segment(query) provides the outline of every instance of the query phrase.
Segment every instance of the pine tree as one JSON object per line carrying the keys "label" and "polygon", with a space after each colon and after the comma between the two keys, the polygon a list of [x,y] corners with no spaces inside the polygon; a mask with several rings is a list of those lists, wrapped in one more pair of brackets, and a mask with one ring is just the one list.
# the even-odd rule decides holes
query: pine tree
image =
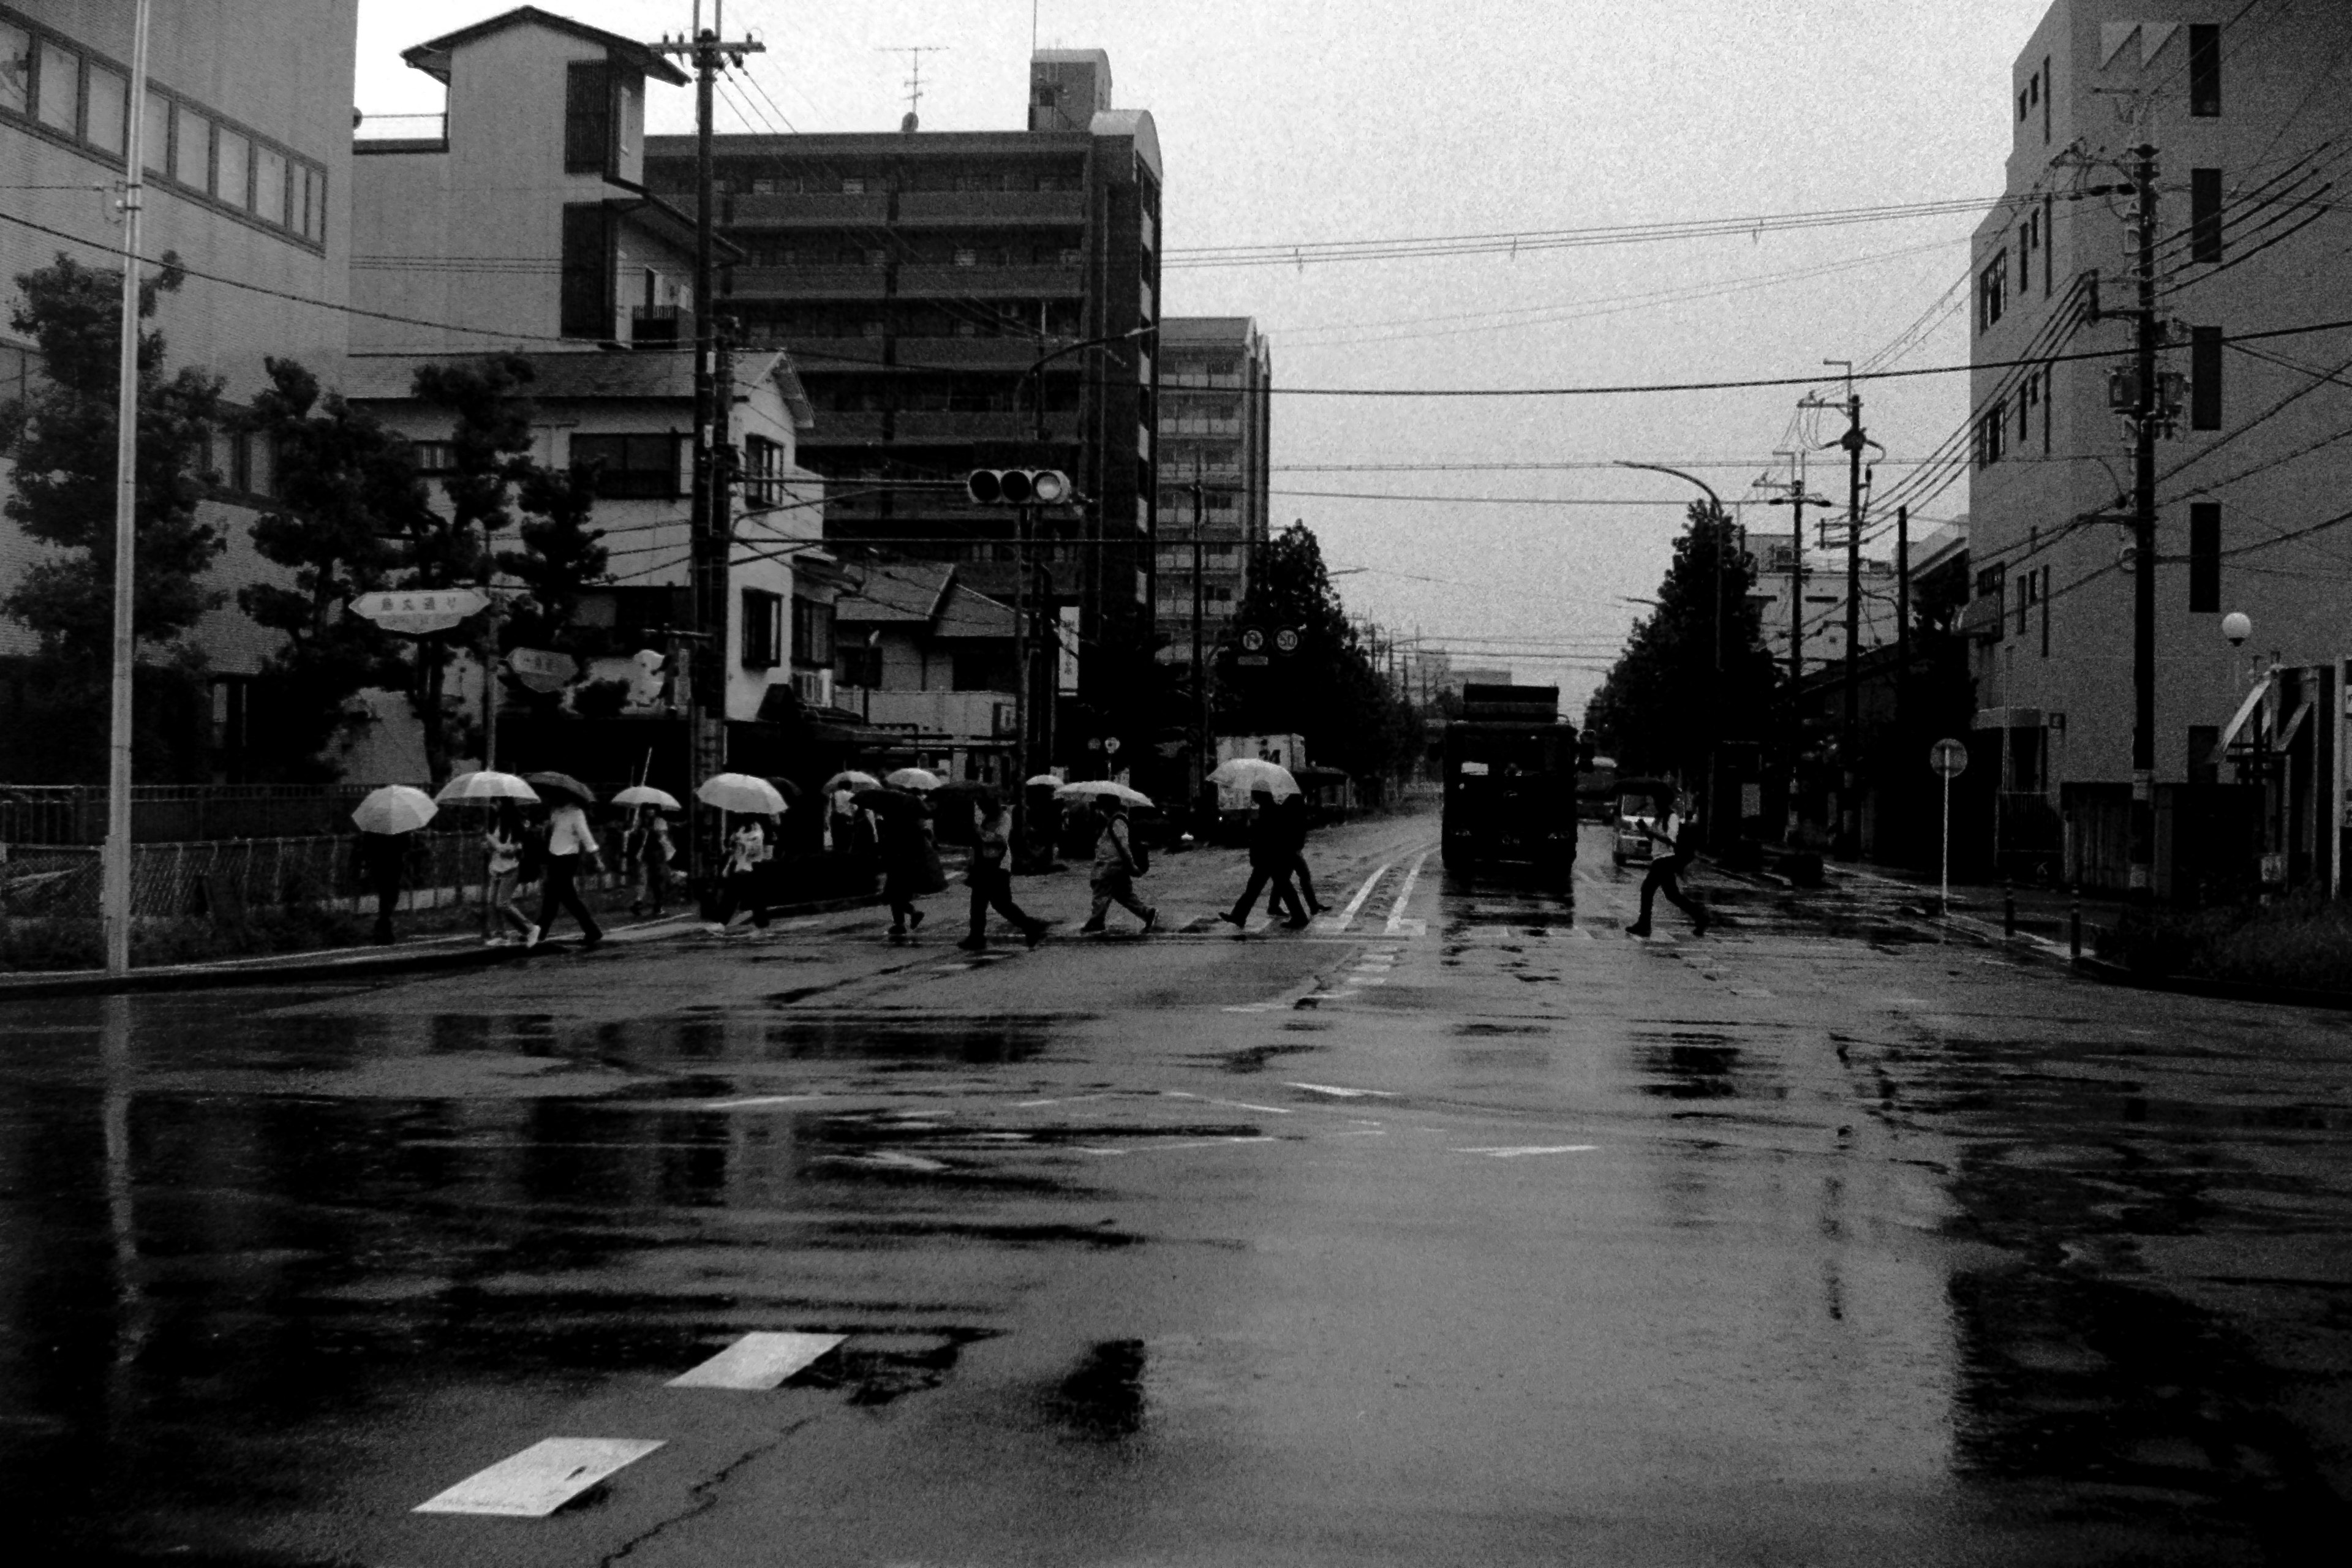
{"label": "pine tree", "polygon": [[[15,467],[5,513],[32,539],[58,552],[27,571],[0,609],[35,632],[40,649],[20,675],[1,724],[14,733],[4,766],[16,776],[91,780],[103,775],[111,650],[121,272],[89,268],[61,254],[54,263],[16,278],[21,298],[9,319],[39,352],[42,377],[26,395],[0,405],[0,451]],[[204,579],[226,542],[219,529],[199,518],[198,506],[214,478],[207,460],[221,395],[218,379],[192,366],[165,377],[166,343],[161,331],[142,331],[139,340],[133,624],[137,657],[134,767],[146,776],[194,777],[203,766],[201,661],[180,639],[225,596]],[[185,277],[167,252],[162,270],[140,283],[139,317],[152,319],[162,295],[176,290]]]}

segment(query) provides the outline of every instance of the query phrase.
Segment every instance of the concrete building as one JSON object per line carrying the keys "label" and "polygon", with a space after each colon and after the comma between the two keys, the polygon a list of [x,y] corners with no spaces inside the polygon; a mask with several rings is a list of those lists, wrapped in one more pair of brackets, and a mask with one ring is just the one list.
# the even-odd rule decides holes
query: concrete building
{"label": "concrete building", "polygon": [[[2134,568],[2155,571],[2157,878],[2159,893],[2187,885],[2217,744],[2247,696],[2249,662],[2223,641],[2220,622],[2231,610],[2252,617],[2252,663],[2329,668],[2345,654],[2351,595],[2337,532],[2352,461],[2341,437],[2331,338],[2251,337],[2336,319],[2352,276],[2344,215],[2323,195],[2347,112],[2336,69],[2352,45],[2352,9],[2217,6],[2190,0],[2058,0],[2019,52],[2005,114],[2014,131],[2002,201],[1976,231],[1971,541],[1980,754],[1997,758],[2004,849],[2101,887],[2124,884],[2132,779]],[[2125,184],[2132,148],[2152,146],[2158,176],[2155,279],[2168,416],[2157,449],[2157,558],[2129,559],[2133,434],[2114,409],[2131,405],[2130,359],[2052,359],[2133,346],[2137,247],[2130,196],[2091,190]],[[2339,867],[2340,768],[2330,755],[2294,835],[2305,866]],[[2325,692],[2298,744],[2330,748],[2336,702]]]}
{"label": "concrete building", "polygon": [[[353,301],[372,310],[439,324],[376,321],[356,334],[348,374],[351,398],[416,440],[429,472],[446,454],[450,417],[408,395],[419,365],[492,350],[520,353],[533,372],[534,458],[549,465],[599,468],[595,527],[605,531],[614,584],[583,596],[581,619],[619,645],[610,662],[583,668],[580,679],[632,681],[623,720],[670,721],[677,708],[656,667],[687,616],[693,416],[692,223],[641,188],[643,98],[648,81],[677,86],[686,77],[638,43],[527,6],[404,50],[406,61],[448,86],[438,134],[362,141],[353,169]],[[833,715],[835,575],[821,542],[822,482],[797,461],[813,412],[788,355],[773,348],[736,356],[731,408],[742,480],[734,500],[727,623],[703,646],[726,662],[729,763],[752,773],[789,773],[793,740],[846,743]],[[621,752],[654,751],[656,775],[683,776],[683,725],[674,741],[604,737]]]}
{"label": "concrete building", "polygon": [[[1843,554],[1809,551],[1805,552],[1802,595],[1803,656],[1807,676],[1826,665],[1842,663],[1845,658],[1847,566]],[[1795,590],[1795,550],[1792,541],[1751,533],[1748,543],[1758,571],[1749,597],[1759,609],[1761,642],[1783,670],[1788,667],[1791,635],[1790,594]],[[1894,643],[1896,625],[1897,573],[1894,561],[1866,556],[1861,562],[1862,605],[1858,645],[1864,653]]]}
{"label": "concrete building", "polygon": [[1195,577],[1192,483],[1201,482],[1201,614],[1204,652],[1212,652],[1228,631],[1248,588],[1250,565],[1269,536],[1270,351],[1250,317],[1164,319],[1160,335],[1161,398],[1158,462],[1159,508],[1156,620],[1163,662],[1190,665]]}
{"label": "concrete building", "polygon": [[[1070,473],[1080,501],[1043,512],[1031,601],[1050,625],[1076,616],[1077,680],[1057,706],[1055,660],[1039,658],[1031,675],[1055,758],[1083,762],[1119,715],[1148,712],[1159,365],[1145,330],[1159,322],[1160,156],[1150,114],[1112,108],[1109,61],[1099,50],[1044,50],[1033,58],[1025,128],[1005,132],[922,132],[863,133],[726,135],[718,140],[718,222],[743,252],[718,301],[749,342],[791,347],[817,412],[802,453],[832,483],[827,536],[890,551],[896,559],[955,563],[966,587],[1009,602],[1017,578],[1014,509],[969,505],[959,481],[973,467],[1052,466]],[[684,205],[696,178],[691,137],[651,138],[646,183]],[[1052,357],[1057,350],[1097,337],[1118,341]]]}
{"label": "concrete building", "polygon": [[[147,169],[142,250],[150,257],[174,250],[198,270],[162,300],[152,324],[166,336],[169,372],[192,364],[218,374],[233,407],[265,385],[264,355],[299,359],[331,383],[346,350],[351,154],[350,96],[356,36],[356,0],[182,0],[153,9],[142,134]],[[13,0],[0,8],[0,294],[16,295],[15,278],[66,256],[98,268],[118,267],[122,237],[110,188],[124,176],[133,7],[77,0]],[[208,581],[227,593],[275,572],[252,551],[247,528],[272,488],[267,451],[223,432],[214,452],[218,481],[202,513],[228,541]],[[269,651],[270,639],[231,605],[208,615],[190,639],[211,668],[215,738],[230,739],[244,718],[241,687]],[[24,391],[39,368],[0,310],[0,397]],[[0,518],[0,595],[8,592],[46,550]],[[32,651],[26,628],[0,618],[0,658]]]}

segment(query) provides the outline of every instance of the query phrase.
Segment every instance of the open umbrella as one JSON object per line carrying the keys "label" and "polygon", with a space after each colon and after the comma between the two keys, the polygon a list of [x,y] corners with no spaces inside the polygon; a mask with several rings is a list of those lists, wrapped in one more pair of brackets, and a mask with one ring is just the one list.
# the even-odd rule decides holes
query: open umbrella
{"label": "open umbrella", "polygon": [[803,793],[803,787],[792,780],[783,776],[767,775],[766,780],[787,803],[800,799]]}
{"label": "open umbrella", "polygon": [[1151,807],[1155,803],[1149,796],[1126,785],[1108,780],[1086,780],[1063,784],[1055,792],[1055,798],[1063,800],[1092,799],[1108,796],[1118,799],[1131,806]]}
{"label": "open umbrella", "polygon": [[1223,763],[1207,776],[1210,783],[1239,789],[1248,793],[1269,792],[1278,800],[1301,794],[1300,787],[1290,772],[1277,763],[1255,758],[1234,758]]}
{"label": "open umbrella", "polygon": [[919,816],[925,814],[929,805],[922,796],[909,792],[885,787],[854,792],[851,802],[855,806],[873,812],[877,816]]}
{"label": "open umbrella", "polygon": [[938,788],[943,781],[935,773],[926,769],[909,766],[898,769],[887,775],[884,782],[891,787],[913,790],[929,790]]}
{"label": "open umbrella", "polygon": [[640,784],[620,791],[612,799],[612,805],[627,807],[654,806],[663,811],[677,811],[682,809],[679,802],[667,792]]}
{"label": "open umbrella", "polygon": [[417,788],[398,784],[383,786],[370,793],[352,813],[352,820],[363,832],[384,835],[395,835],[416,831],[433,819],[438,809],[432,798]]}
{"label": "open umbrella", "polygon": [[843,789],[880,788],[883,782],[870,773],[856,770],[845,770],[830,777],[823,786],[823,793],[829,796]]}
{"label": "open umbrella", "polygon": [[542,793],[552,792],[570,795],[584,805],[596,804],[593,792],[572,776],[559,772],[542,771],[523,775],[526,782]]}
{"label": "open umbrella", "polygon": [[781,794],[764,779],[738,773],[721,773],[704,781],[696,791],[697,798],[705,804],[722,810],[747,815],[781,815],[786,808]]}
{"label": "open umbrella", "polygon": [[1059,788],[1065,781],[1056,775],[1048,773],[1032,776],[1024,781],[1026,787],[1038,787]]}
{"label": "open umbrella", "polygon": [[454,776],[435,795],[434,799],[441,804],[511,800],[525,803],[537,803],[541,797],[530,784],[518,775],[486,770],[460,773]]}

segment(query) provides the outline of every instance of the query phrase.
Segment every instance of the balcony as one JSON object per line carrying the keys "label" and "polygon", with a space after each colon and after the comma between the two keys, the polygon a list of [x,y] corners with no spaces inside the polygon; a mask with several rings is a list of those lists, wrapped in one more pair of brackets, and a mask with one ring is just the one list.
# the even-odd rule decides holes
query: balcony
{"label": "balcony", "polygon": [[887,416],[881,412],[859,410],[821,410],[814,412],[813,426],[800,437],[801,445],[811,447],[827,447],[845,445],[875,445],[885,441]]}
{"label": "balcony", "polygon": [[[969,443],[982,441],[1024,441],[1034,439],[1034,416],[1026,412],[908,410],[895,415],[895,438],[901,442]],[[1066,442],[1076,439],[1072,416],[1047,413],[1047,440]]]}
{"label": "balcony", "polygon": [[741,299],[823,300],[879,300],[887,292],[887,273],[885,268],[863,267],[769,267],[740,266],[732,268],[732,297]]}
{"label": "balcony", "polygon": [[906,192],[900,195],[898,213],[900,223],[998,226],[1032,224],[1064,226],[1083,225],[1087,216],[1087,197],[1084,192],[1000,191],[992,192]]}
{"label": "balcony", "polygon": [[1027,266],[992,267],[908,266],[899,270],[898,294],[902,298],[1081,298],[1085,292],[1082,268]]}
{"label": "balcony", "polygon": [[890,197],[884,192],[852,194],[832,192],[772,195],[740,195],[731,198],[726,210],[729,226],[743,228],[777,228],[804,226],[881,226],[888,221]]}
{"label": "balcony", "polygon": [[631,342],[635,344],[672,344],[690,333],[689,318],[676,306],[650,307],[637,306],[631,310]]}
{"label": "balcony", "polygon": [[[901,337],[896,344],[896,358],[901,364],[921,367],[1027,371],[1043,352],[1033,340],[1015,337]],[[1076,356],[1066,356],[1066,360],[1047,368],[1050,374],[1068,362],[1074,369]]]}

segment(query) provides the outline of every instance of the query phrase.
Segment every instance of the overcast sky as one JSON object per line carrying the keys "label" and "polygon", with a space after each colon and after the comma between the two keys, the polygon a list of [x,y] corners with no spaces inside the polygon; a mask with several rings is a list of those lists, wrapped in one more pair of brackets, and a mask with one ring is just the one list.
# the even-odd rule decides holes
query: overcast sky
{"label": "overcast sky", "polygon": [[[1822,361],[1882,355],[1967,275],[1972,213],[1715,237],[1402,260],[1185,268],[1187,247],[1510,233],[1995,196],[2010,142],[2010,68],[2047,0],[1039,0],[1037,42],[1108,51],[1117,106],[1153,112],[1165,158],[1165,310],[1255,316],[1270,337],[1278,387],[1520,387],[1823,374]],[[1800,436],[1831,440],[1838,421],[1792,427],[1801,388],[1599,397],[1433,400],[1277,396],[1273,412],[1275,515],[1317,530],[1350,611],[1454,647],[1458,662],[1486,647],[1526,679],[1559,679],[1573,716],[1660,577],[1690,489],[1669,478],[1600,468],[1479,468],[1468,465],[1663,462],[1696,470],[1734,500]],[[893,130],[907,106],[907,47],[924,46],[920,117],[925,130],[1017,129],[1023,122],[1033,11],[1028,0],[870,0],[853,5],[734,0],[726,25],[767,43],[749,70],[791,127],[801,132]],[[505,9],[491,0],[362,0],[357,105],[373,113],[438,108],[438,85],[399,62],[399,49]],[[1926,452],[1966,419],[1966,377],[1958,374],[1866,386],[1864,423],[1895,464]],[[550,0],[545,8],[648,39],[688,26],[690,0]],[[1954,307],[1902,354],[1905,366],[1963,363],[1967,314]],[[690,128],[690,91],[654,89],[654,129]],[[1844,500],[1841,453],[1814,459],[1815,489]],[[1965,486],[1944,492],[1913,533],[1965,512]],[[1785,527],[1787,509],[1748,508],[1751,528]],[[1499,504],[1469,497],[1650,504]],[[1364,464],[1425,464],[1421,471],[1332,470]],[[721,131],[750,127],[721,103]]]}

